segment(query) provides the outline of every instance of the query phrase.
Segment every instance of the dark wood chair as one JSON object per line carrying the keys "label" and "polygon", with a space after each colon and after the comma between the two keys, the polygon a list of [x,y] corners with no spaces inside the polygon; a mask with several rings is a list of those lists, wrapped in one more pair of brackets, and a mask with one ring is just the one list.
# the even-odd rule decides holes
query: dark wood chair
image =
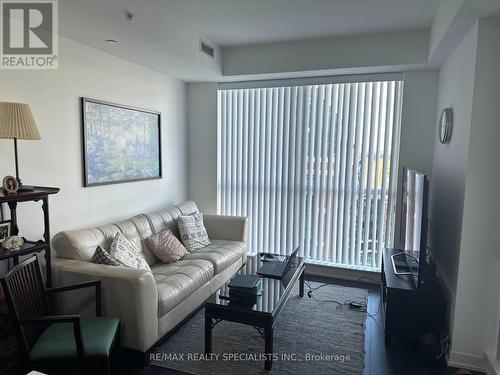
{"label": "dark wood chair", "polygon": [[[116,371],[119,365],[117,357],[119,353],[119,318],[101,316],[101,281],[92,281],[73,285],[54,288],[45,288],[38,259],[36,255],[17,265],[0,280],[7,302],[11,319],[16,331],[20,348],[27,367],[23,370],[36,370],[52,374],[65,373],[110,374],[112,358],[116,358]],[[88,287],[94,287],[96,300],[96,318],[82,318],[78,315],[54,315],[51,307],[50,300],[51,295]]]}

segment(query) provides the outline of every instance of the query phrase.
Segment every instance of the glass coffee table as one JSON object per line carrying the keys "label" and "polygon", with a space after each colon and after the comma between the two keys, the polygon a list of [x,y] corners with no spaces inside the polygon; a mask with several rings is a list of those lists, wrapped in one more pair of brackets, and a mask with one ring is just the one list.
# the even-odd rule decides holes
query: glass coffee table
{"label": "glass coffee table", "polygon": [[[274,326],[295,285],[299,281],[299,295],[303,298],[304,290],[304,275],[305,263],[303,257],[296,257],[291,267],[281,280],[274,279],[262,276],[262,284],[263,290],[262,294],[244,302],[238,301],[232,301],[228,299],[229,293],[228,283],[222,286],[205,305],[205,353],[209,355],[212,351],[212,329],[222,321],[231,321],[255,327],[265,341],[265,369],[271,369],[272,363]],[[246,262],[237,273],[242,274],[255,274],[262,264],[259,255],[249,255]]]}

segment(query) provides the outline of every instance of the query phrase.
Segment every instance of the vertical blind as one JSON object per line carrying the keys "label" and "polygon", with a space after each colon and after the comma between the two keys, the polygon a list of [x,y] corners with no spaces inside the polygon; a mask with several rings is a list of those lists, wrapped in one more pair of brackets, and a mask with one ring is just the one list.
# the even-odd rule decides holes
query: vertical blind
{"label": "vertical blind", "polygon": [[284,255],[289,254],[300,244],[300,253],[310,261],[350,267],[379,268],[381,259],[381,248],[392,245],[395,210],[395,197],[403,81],[386,81],[301,85],[294,86],[219,90],[218,97],[218,212],[222,214],[247,216],[249,220],[249,251],[254,252],[271,252]]}

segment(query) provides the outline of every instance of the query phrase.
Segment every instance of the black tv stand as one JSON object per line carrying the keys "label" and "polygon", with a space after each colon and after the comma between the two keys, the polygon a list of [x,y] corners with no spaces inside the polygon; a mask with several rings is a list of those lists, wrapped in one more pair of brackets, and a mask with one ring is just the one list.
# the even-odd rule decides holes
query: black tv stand
{"label": "black tv stand", "polygon": [[422,333],[433,332],[438,336],[444,324],[446,306],[444,296],[440,284],[432,271],[426,269],[424,281],[418,288],[415,284],[411,275],[396,275],[393,268],[392,256],[402,251],[397,249],[383,249],[382,260],[382,298],[385,321],[385,344],[390,345],[393,334],[416,340]]}

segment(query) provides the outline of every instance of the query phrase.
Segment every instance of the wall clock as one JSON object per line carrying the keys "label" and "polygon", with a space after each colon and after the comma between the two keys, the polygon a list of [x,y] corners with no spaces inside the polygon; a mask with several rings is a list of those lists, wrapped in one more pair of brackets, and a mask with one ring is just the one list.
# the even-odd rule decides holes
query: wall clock
{"label": "wall clock", "polygon": [[449,143],[451,138],[453,125],[453,113],[452,108],[445,108],[442,112],[439,125],[439,132],[440,142],[443,144]]}

